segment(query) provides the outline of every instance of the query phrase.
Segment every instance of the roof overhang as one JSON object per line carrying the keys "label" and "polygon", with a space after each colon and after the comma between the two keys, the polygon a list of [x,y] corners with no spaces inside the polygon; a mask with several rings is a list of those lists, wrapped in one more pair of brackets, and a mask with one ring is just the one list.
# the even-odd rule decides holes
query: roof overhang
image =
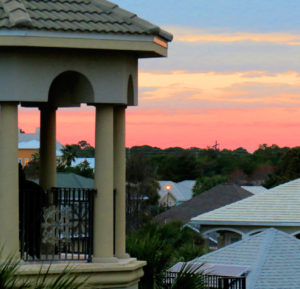
{"label": "roof overhang", "polygon": [[0,30],[0,47],[32,47],[55,48],[78,49],[108,50],[119,51],[128,51],[136,53],[138,57],[142,58],[147,57],[166,57],[168,49],[168,42],[163,39],[156,36],[135,35],[103,34],[95,34],[60,32],[39,31],[29,30]]}
{"label": "roof overhang", "polygon": [[260,221],[262,222],[254,221],[210,221],[194,220],[192,219],[190,223],[193,225],[226,225],[245,226],[261,226],[272,227],[276,226],[276,227],[280,226],[289,227],[295,227],[295,226],[299,227],[300,225],[300,221],[298,222],[281,222],[277,221],[275,222],[265,221],[267,222]]}

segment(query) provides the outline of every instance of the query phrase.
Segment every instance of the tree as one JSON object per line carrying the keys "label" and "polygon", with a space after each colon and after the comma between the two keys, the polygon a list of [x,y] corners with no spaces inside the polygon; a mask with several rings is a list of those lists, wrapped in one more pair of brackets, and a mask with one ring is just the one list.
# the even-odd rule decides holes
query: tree
{"label": "tree", "polygon": [[73,145],[68,145],[67,143],[61,150],[61,151],[63,154],[61,159],[62,161],[62,165],[69,167],[70,167],[73,161],[75,160],[76,156],[76,151]]}
{"label": "tree", "polygon": [[156,179],[156,171],[146,157],[141,153],[137,152],[132,154],[128,157],[126,170],[127,182],[126,190],[127,198],[127,227],[129,231],[135,228],[140,226],[144,221],[147,216],[151,215],[150,207],[158,204],[159,195],[158,194],[159,185]]}
{"label": "tree", "polygon": [[300,147],[296,147],[291,149],[290,149],[284,153],[279,162],[279,164],[277,169],[274,175],[270,175],[270,177],[265,181],[264,185],[268,188],[273,187],[278,185],[295,179],[300,177]]}
{"label": "tree", "polygon": [[[152,223],[147,224],[139,230],[131,233],[127,239],[127,251],[132,256],[136,257],[140,260],[147,260],[147,265],[144,269],[144,276],[141,280],[140,285],[141,289],[163,288],[166,269],[175,263],[188,260],[193,259],[207,253],[207,249],[204,246],[203,239],[196,233],[188,228],[182,228],[182,224],[179,222],[175,222],[164,225],[160,225]],[[189,253],[187,248],[194,248]],[[183,252],[187,255],[182,255]]]}
{"label": "tree", "polygon": [[40,152],[33,154],[31,159],[28,164],[24,167],[24,173],[26,177],[26,179],[34,180],[39,178],[40,166]]}
{"label": "tree", "polygon": [[210,189],[219,184],[223,183],[227,181],[227,178],[224,176],[218,175],[214,175],[216,176],[209,177],[205,177],[199,178],[197,179],[193,189],[194,196],[198,195]]}

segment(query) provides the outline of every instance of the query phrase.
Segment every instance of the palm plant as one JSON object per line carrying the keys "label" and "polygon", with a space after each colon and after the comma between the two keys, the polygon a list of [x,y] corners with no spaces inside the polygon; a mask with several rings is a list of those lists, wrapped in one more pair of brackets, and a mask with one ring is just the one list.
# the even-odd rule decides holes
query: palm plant
{"label": "palm plant", "polygon": [[141,280],[140,284],[140,288],[143,289],[163,288],[164,280],[166,271],[171,265],[180,261],[185,261],[193,259],[200,256],[204,253],[203,245],[197,244],[198,240],[192,231],[186,228],[182,229],[182,224],[178,223],[169,223],[165,225],[160,225],[153,223],[149,223],[138,231],[136,231],[130,234],[127,239],[127,250],[131,256],[137,257],[138,259],[147,261],[147,266],[144,267],[144,276]]}
{"label": "palm plant", "polygon": [[201,264],[196,265],[194,264],[188,263],[184,263],[181,268],[177,275],[173,281],[170,285],[165,284],[160,288],[163,289],[183,289],[181,288],[190,289],[208,289],[208,288],[205,283],[205,278],[202,270],[201,270],[203,265]]}
{"label": "palm plant", "polygon": [[46,272],[42,272],[42,266],[37,277],[34,281],[30,281],[25,279],[17,274],[20,267],[20,262],[15,258],[10,256],[3,260],[1,258],[1,249],[0,252],[0,289],[13,289],[15,288],[24,289],[78,289],[83,288],[85,283],[86,283],[87,279],[83,280],[79,279],[79,275],[72,272],[72,268],[66,267],[63,272],[56,276],[57,277],[50,278],[50,271],[51,265],[47,268]]}

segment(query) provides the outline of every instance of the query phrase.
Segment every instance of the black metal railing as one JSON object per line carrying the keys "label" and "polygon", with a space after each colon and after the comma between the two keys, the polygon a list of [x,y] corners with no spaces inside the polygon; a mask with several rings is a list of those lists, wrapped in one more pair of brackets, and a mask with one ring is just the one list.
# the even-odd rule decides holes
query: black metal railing
{"label": "black metal railing", "polygon": [[[222,276],[203,274],[205,275],[202,275],[204,285],[210,289],[246,289],[246,277],[234,277]],[[177,277],[178,273],[174,272],[166,272],[165,280],[164,281],[165,287],[166,289],[171,288],[171,286],[175,278]]]}
{"label": "black metal railing", "polygon": [[[93,250],[93,226],[94,204],[94,196],[96,191],[92,189],[64,188],[52,188],[48,193],[48,201],[46,206],[42,206],[42,202],[33,200],[28,201],[28,193],[24,194],[20,201],[21,205],[20,210],[21,215],[20,228],[21,256],[24,261],[69,261],[74,260],[91,262]],[[30,223],[34,218],[38,220],[32,228]]]}

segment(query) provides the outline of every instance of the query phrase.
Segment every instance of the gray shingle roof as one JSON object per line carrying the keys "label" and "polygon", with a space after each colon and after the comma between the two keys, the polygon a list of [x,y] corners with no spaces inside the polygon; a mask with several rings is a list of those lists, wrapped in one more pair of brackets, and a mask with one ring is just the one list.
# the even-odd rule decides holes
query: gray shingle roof
{"label": "gray shingle roof", "polygon": [[252,196],[252,193],[243,189],[239,186],[234,184],[220,184],[205,192],[178,206],[172,208],[156,216],[155,220],[159,222],[164,223],[172,221],[181,221],[184,223],[188,222],[190,219],[199,215],[213,210],[235,202],[248,197]]}
{"label": "gray shingle roof", "polygon": [[104,0],[0,0],[0,29],[10,29],[21,28],[48,31],[77,32],[111,34],[150,35],[158,36],[168,41],[172,41],[172,35],[153,24],[140,18],[134,14],[120,8],[114,3]]}
{"label": "gray shingle roof", "polygon": [[249,273],[247,277],[247,289],[298,289],[300,282],[300,240],[281,231],[272,228],[250,237],[213,252],[205,255],[192,261],[194,263],[205,263],[229,265],[237,265],[249,267]]}
{"label": "gray shingle roof", "polygon": [[263,193],[258,194],[246,199],[228,205],[198,216],[192,219],[192,221],[202,224],[247,224],[253,225],[257,224],[271,226],[279,225],[284,226],[296,225],[299,226],[300,222],[300,212],[299,208],[300,202],[300,178],[270,189]]}

